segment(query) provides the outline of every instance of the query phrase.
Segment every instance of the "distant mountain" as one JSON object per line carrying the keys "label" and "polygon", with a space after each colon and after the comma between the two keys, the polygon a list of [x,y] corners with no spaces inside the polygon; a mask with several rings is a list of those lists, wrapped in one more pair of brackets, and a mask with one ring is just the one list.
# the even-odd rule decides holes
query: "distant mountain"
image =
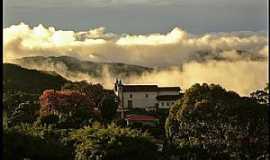
{"label": "distant mountain", "polygon": [[40,94],[43,90],[48,89],[60,89],[63,84],[70,81],[65,79],[59,75],[53,72],[49,72],[41,71],[26,69],[14,64],[4,63],[3,66],[3,80],[4,92],[13,91],[20,91],[30,93],[36,93]]}
{"label": "distant mountain", "polygon": [[150,68],[136,65],[132,65],[121,63],[102,63],[87,61],[80,60],[76,58],[68,56],[64,56],[56,57],[52,56],[48,57],[39,56],[36,56],[32,57],[25,57],[17,59],[16,59],[12,62],[15,63],[21,66],[28,68],[32,68],[40,70],[52,70],[57,72],[60,73],[66,72],[67,75],[69,72],[76,73],[86,73],[94,77],[100,77],[102,76],[102,72],[105,68],[112,75],[120,77],[123,77],[131,75],[139,75],[143,73],[144,72],[150,72],[154,69]]}

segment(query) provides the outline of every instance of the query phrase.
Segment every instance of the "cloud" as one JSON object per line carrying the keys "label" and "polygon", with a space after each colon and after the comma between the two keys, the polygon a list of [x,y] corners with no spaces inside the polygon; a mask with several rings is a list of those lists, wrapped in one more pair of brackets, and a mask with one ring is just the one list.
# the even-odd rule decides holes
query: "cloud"
{"label": "cloud", "polygon": [[[262,88],[267,81],[268,45],[268,38],[265,32],[247,32],[215,33],[207,33],[200,35],[193,35],[178,27],[167,33],[155,33],[143,35],[138,35],[107,33],[104,27],[97,28],[79,32],[58,30],[53,27],[46,27],[42,25],[31,27],[23,23],[4,28],[4,61],[10,61],[10,59],[18,58],[28,56],[60,56],[65,55],[70,56],[74,56],[80,59],[99,62],[120,62],[160,68],[160,67],[171,68],[168,70],[157,70],[151,74],[147,73],[140,77],[126,77],[124,81],[131,82],[141,82],[156,83],[166,85],[180,85],[186,88],[194,83],[199,82],[218,83],[230,89],[236,90],[242,94],[246,94],[251,91],[258,88]],[[88,79],[94,81],[99,81],[110,87],[116,75],[111,75],[105,70],[102,79],[97,79],[83,73],[77,73],[71,76],[64,75],[67,77],[75,79]]]}
{"label": "cloud", "polygon": [[187,33],[177,27],[170,32],[168,34],[164,35],[158,33],[149,35],[150,36],[138,35],[127,35],[124,37],[122,37],[118,40],[116,42],[117,45],[125,46],[140,45],[149,46],[147,45],[153,46],[157,45],[170,44],[174,44],[184,40],[187,39]]}
{"label": "cloud", "polygon": [[[184,90],[196,83],[210,83],[219,84],[226,88],[226,89],[235,91],[242,95],[247,95],[253,91],[264,87],[266,82],[268,82],[268,78],[267,74],[269,71],[267,65],[264,61],[241,61],[231,62],[211,60],[205,63],[192,62],[185,63],[181,70],[177,67],[171,67],[167,69],[161,70],[156,70],[153,72],[146,72],[139,76],[135,76],[123,77],[122,80],[124,83],[133,84],[157,84],[161,86],[180,86]],[[38,68],[42,70],[55,71],[60,74],[64,77],[70,80],[74,81],[78,81],[85,80],[92,83],[100,83],[106,88],[113,88],[114,80],[119,77],[110,72],[106,66],[102,69],[100,77],[93,77],[86,73],[78,72],[70,72],[65,64],[61,63],[53,64],[41,64],[38,66],[32,66],[29,68]]]}
{"label": "cloud", "polygon": [[268,45],[266,34],[254,32],[224,33],[216,33],[200,35],[192,35],[185,31],[177,27],[167,34],[156,33],[145,35],[133,35],[123,34],[119,35],[112,33],[106,33],[103,27],[80,32],[56,30],[54,27],[45,27],[42,25],[31,27],[22,23],[18,25],[14,25],[4,29],[4,59],[15,58],[32,55],[74,55],[85,60],[98,61],[103,61],[122,62],[150,66],[180,65],[199,56],[203,59],[206,55],[209,58],[226,58],[227,52],[230,51],[234,52],[234,55],[230,55],[229,59],[240,54],[233,51],[248,51],[241,54],[241,58],[259,58],[263,55],[257,54],[263,48]]}

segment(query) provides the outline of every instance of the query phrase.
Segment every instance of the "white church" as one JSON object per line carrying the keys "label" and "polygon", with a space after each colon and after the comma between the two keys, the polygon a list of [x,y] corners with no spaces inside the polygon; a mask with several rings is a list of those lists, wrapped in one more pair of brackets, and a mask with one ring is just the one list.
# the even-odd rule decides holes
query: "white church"
{"label": "white church", "polygon": [[155,110],[159,108],[169,108],[176,103],[176,101],[180,99],[181,97],[180,91],[180,87],[160,87],[157,85],[142,85],[124,84],[120,81],[116,80],[114,90],[115,94],[118,96],[119,104],[119,109],[123,109],[126,110],[134,108],[138,108],[148,110]]}

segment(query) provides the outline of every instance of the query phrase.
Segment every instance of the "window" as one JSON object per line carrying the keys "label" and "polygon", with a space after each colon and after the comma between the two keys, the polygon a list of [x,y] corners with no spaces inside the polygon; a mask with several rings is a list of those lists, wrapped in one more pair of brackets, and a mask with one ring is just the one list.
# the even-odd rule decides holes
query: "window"
{"label": "window", "polygon": [[145,97],[148,98],[148,94],[145,94]]}
{"label": "window", "polygon": [[164,106],[164,102],[161,102],[161,106]]}
{"label": "window", "polygon": [[130,94],[129,97],[132,98],[132,94]]}
{"label": "window", "polygon": [[168,107],[170,105],[168,101],[167,104]]}

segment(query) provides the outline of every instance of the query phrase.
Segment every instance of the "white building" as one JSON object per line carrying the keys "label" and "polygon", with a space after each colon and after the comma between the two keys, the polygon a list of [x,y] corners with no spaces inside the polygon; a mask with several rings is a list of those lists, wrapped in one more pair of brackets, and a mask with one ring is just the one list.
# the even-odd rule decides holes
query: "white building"
{"label": "white building", "polygon": [[148,110],[152,109],[163,108],[168,108],[176,103],[176,102],[181,96],[180,91],[180,87],[158,87],[158,85],[128,85],[124,84],[123,85],[121,81],[116,80],[115,87],[114,89],[117,96],[118,96],[119,102],[119,109],[125,109],[123,110],[134,108],[139,108]]}

